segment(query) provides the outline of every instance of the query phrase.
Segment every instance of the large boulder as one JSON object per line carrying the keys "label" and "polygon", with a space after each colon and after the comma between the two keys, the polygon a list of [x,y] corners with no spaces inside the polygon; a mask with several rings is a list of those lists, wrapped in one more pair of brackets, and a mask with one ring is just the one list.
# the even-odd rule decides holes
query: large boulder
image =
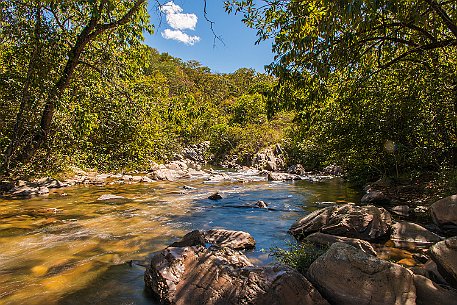
{"label": "large boulder", "polygon": [[275,146],[271,146],[264,149],[260,151],[254,155],[251,162],[251,166],[256,168],[262,170],[276,171],[284,169],[285,165],[284,157],[283,155],[283,151],[280,145],[276,144]]}
{"label": "large boulder", "polygon": [[431,205],[430,210],[431,215],[434,222],[444,231],[451,234],[456,235],[457,233],[457,194],[439,200]]}
{"label": "large boulder", "polygon": [[228,248],[207,248],[199,247],[169,248],[155,255],[145,273],[145,284],[162,304],[185,305],[203,304],[208,305],[219,304],[236,305],[243,304],[262,305],[266,304],[273,305],[321,305],[328,304],[314,287],[300,274],[296,271],[283,266],[265,267],[259,268],[253,266],[243,254]]}
{"label": "large boulder", "polygon": [[363,251],[368,254],[376,256],[377,254],[372,245],[368,242],[363,240],[352,238],[338,236],[316,232],[306,237],[306,241],[310,242],[314,244],[323,245],[328,247],[335,243],[340,242],[344,243],[349,244]]}
{"label": "large boulder", "polygon": [[446,281],[455,287],[457,287],[457,237],[453,237],[437,243],[430,248],[430,254],[432,258],[436,263],[438,267],[438,270],[443,277],[444,277]]}
{"label": "large boulder", "polygon": [[420,248],[427,248],[438,242],[442,240],[442,238],[434,233],[419,225],[414,223],[406,222],[396,222],[392,227],[392,233],[390,238],[396,247],[408,249],[413,250]]}
{"label": "large boulder", "polygon": [[457,301],[457,291],[449,287],[444,287],[437,284],[425,277],[420,275],[413,275],[414,282],[416,289],[416,305],[455,305]]}
{"label": "large boulder", "polygon": [[341,205],[332,206],[315,211],[299,220],[292,225],[289,231],[296,239],[301,240],[310,234],[317,232],[348,237],[361,239],[371,241],[375,241],[389,236],[392,220],[389,212],[383,208],[379,208],[370,205],[361,207],[349,204]]}
{"label": "large boulder", "polygon": [[395,304],[402,305],[415,304],[416,292],[412,275],[407,269],[396,264],[381,260],[358,249],[350,245],[343,243],[334,243],[326,253],[313,262],[307,272],[307,277],[310,281],[329,302],[333,304],[344,305],[365,304],[376,305],[386,305]]}

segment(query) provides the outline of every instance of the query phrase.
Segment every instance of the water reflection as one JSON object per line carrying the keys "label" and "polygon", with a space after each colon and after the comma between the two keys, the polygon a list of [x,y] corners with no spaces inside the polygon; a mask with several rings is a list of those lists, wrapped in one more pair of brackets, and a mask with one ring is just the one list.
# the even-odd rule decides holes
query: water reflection
{"label": "water reflection", "polygon": [[[189,180],[177,182],[156,182],[147,184],[77,187],[58,190],[46,197],[39,197],[27,200],[0,200],[0,304],[149,304],[153,302],[143,290],[143,268],[135,265],[129,266],[125,262],[131,260],[143,260],[151,253],[159,250],[192,229],[207,229],[220,227],[251,232],[257,242],[257,248],[247,254],[258,263],[268,263],[270,259],[261,249],[267,249],[273,246],[282,246],[290,238],[286,232],[292,222],[307,212],[317,208],[320,201],[353,201],[357,195],[344,184],[337,180],[318,183],[301,182],[293,183],[270,183],[257,176],[254,182],[246,183],[235,182],[241,177],[240,173],[227,173],[235,180],[207,183],[202,180]],[[96,201],[103,194],[114,194],[130,199],[122,202]],[[251,207],[258,199],[269,203],[269,210]],[[218,201],[208,200],[207,196],[217,191],[222,194],[223,199]],[[196,189],[183,188],[184,184]]]}

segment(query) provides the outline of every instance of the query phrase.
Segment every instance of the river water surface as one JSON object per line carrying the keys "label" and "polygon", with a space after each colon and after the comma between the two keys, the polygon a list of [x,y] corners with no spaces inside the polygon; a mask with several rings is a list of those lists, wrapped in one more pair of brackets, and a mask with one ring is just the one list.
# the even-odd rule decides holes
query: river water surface
{"label": "river water surface", "polygon": [[[339,179],[316,182],[303,181],[293,182],[270,182],[253,172],[236,173],[227,172],[230,179],[215,182],[207,181],[203,178],[142,184],[118,184],[103,186],[80,186],[54,190],[47,196],[21,200],[0,200],[0,304],[156,304],[144,289],[143,275],[144,268],[135,263],[129,264],[131,260],[145,260],[152,253],[177,240],[190,230],[199,229],[222,228],[247,231],[252,234],[257,243],[255,250],[246,253],[255,264],[267,264],[273,261],[268,255],[268,249],[275,246],[285,247],[291,240],[286,231],[294,221],[310,212],[331,202],[344,201],[354,202],[359,195]],[[121,195],[129,200],[97,201],[98,197],[105,194]],[[269,203],[269,210],[252,207],[258,199]],[[224,198],[215,202],[206,197],[218,191]]]}

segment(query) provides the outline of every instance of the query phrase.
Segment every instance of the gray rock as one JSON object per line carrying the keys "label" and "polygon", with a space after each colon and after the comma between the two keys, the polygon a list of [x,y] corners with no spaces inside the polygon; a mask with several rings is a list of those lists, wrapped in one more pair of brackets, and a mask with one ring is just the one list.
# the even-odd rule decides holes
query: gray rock
{"label": "gray rock", "polygon": [[377,254],[372,245],[368,242],[363,240],[352,238],[337,236],[317,232],[307,236],[305,240],[315,244],[330,246],[335,243],[342,242],[353,246],[361,250],[370,255],[376,256]]}
{"label": "gray rock", "polygon": [[408,222],[396,222],[392,227],[392,233],[390,239],[394,242],[395,247],[412,250],[416,250],[419,248],[427,248],[438,242],[442,240],[442,238],[434,233],[421,226],[420,225]]}
{"label": "gray rock", "polygon": [[268,204],[266,203],[262,200],[258,200],[255,204],[257,207],[266,209],[267,207],[268,209]]}
{"label": "gray rock", "polygon": [[437,243],[430,248],[430,254],[432,258],[438,266],[438,270],[445,280],[449,283],[454,287],[457,287],[457,237],[453,237]]}
{"label": "gray rock", "polygon": [[432,218],[435,224],[439,226],[445,232],[453,234],[457,234],[457,194],[439,200],[431,205],[430,210]]}
{"label": "gray rock", "polygon": [[401,216],[405,216],[405,217],[409,216],[410,212],[410,207],[406,205],[402,205],[400,206],[396,206],[391,209],[391,211],[397,215]]}
{"label": "gray rock", "polygon": [[310,281],[331,304],[346,305],[362,304],[379,305],[389,305],[393,304],[404,305],[415,305],[416,291],[413,280],[413,276],[407,269],[395,264],[379,259],[345,243],[334,243],[327,252],[312,263],[307,273],[307,277]]}
{"label": "gray rock", "polygon": [[306,174],[306,170],[304,168],[301,164],[295,164],[297,165],[293,165],[288,168],[287,172],[291,174],[301,175],[305,175]]}
{"label": "gray rock", "polygon": [[268,180],[271,181],[285,181],[296,180],[300,180],[300,178],[299,176],[287,173],[271,172],[269,172],[268,175]]}
{"label": "gray rock", "polygon": [[392,222],[390,214],[383,208],[378,208],[374,206],[357,206],[349,204],[332,206],[315,211],[299,220],[292,225],[289,231],[296,239],[301,240],[311,233],[320,232],[328,234],[373,241],[387,237],[390,233]]}

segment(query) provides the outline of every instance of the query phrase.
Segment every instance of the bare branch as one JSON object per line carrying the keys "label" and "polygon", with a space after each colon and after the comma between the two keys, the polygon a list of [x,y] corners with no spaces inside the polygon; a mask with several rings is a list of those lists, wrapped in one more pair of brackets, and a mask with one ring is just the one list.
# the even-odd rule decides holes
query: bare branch
{"label": "bare branch", "polygon": [[204,17],[206,21],[210,24],[210,28],[213,34],[213,48],[217,47],[216,46],[216,40],[219,40],[225,47],[225,44],[221,37],[216,34],[214,30],[213,26],[215,23],[215,22],[209,19],[207,13],[207,2],[208,1],[204,0]]}

